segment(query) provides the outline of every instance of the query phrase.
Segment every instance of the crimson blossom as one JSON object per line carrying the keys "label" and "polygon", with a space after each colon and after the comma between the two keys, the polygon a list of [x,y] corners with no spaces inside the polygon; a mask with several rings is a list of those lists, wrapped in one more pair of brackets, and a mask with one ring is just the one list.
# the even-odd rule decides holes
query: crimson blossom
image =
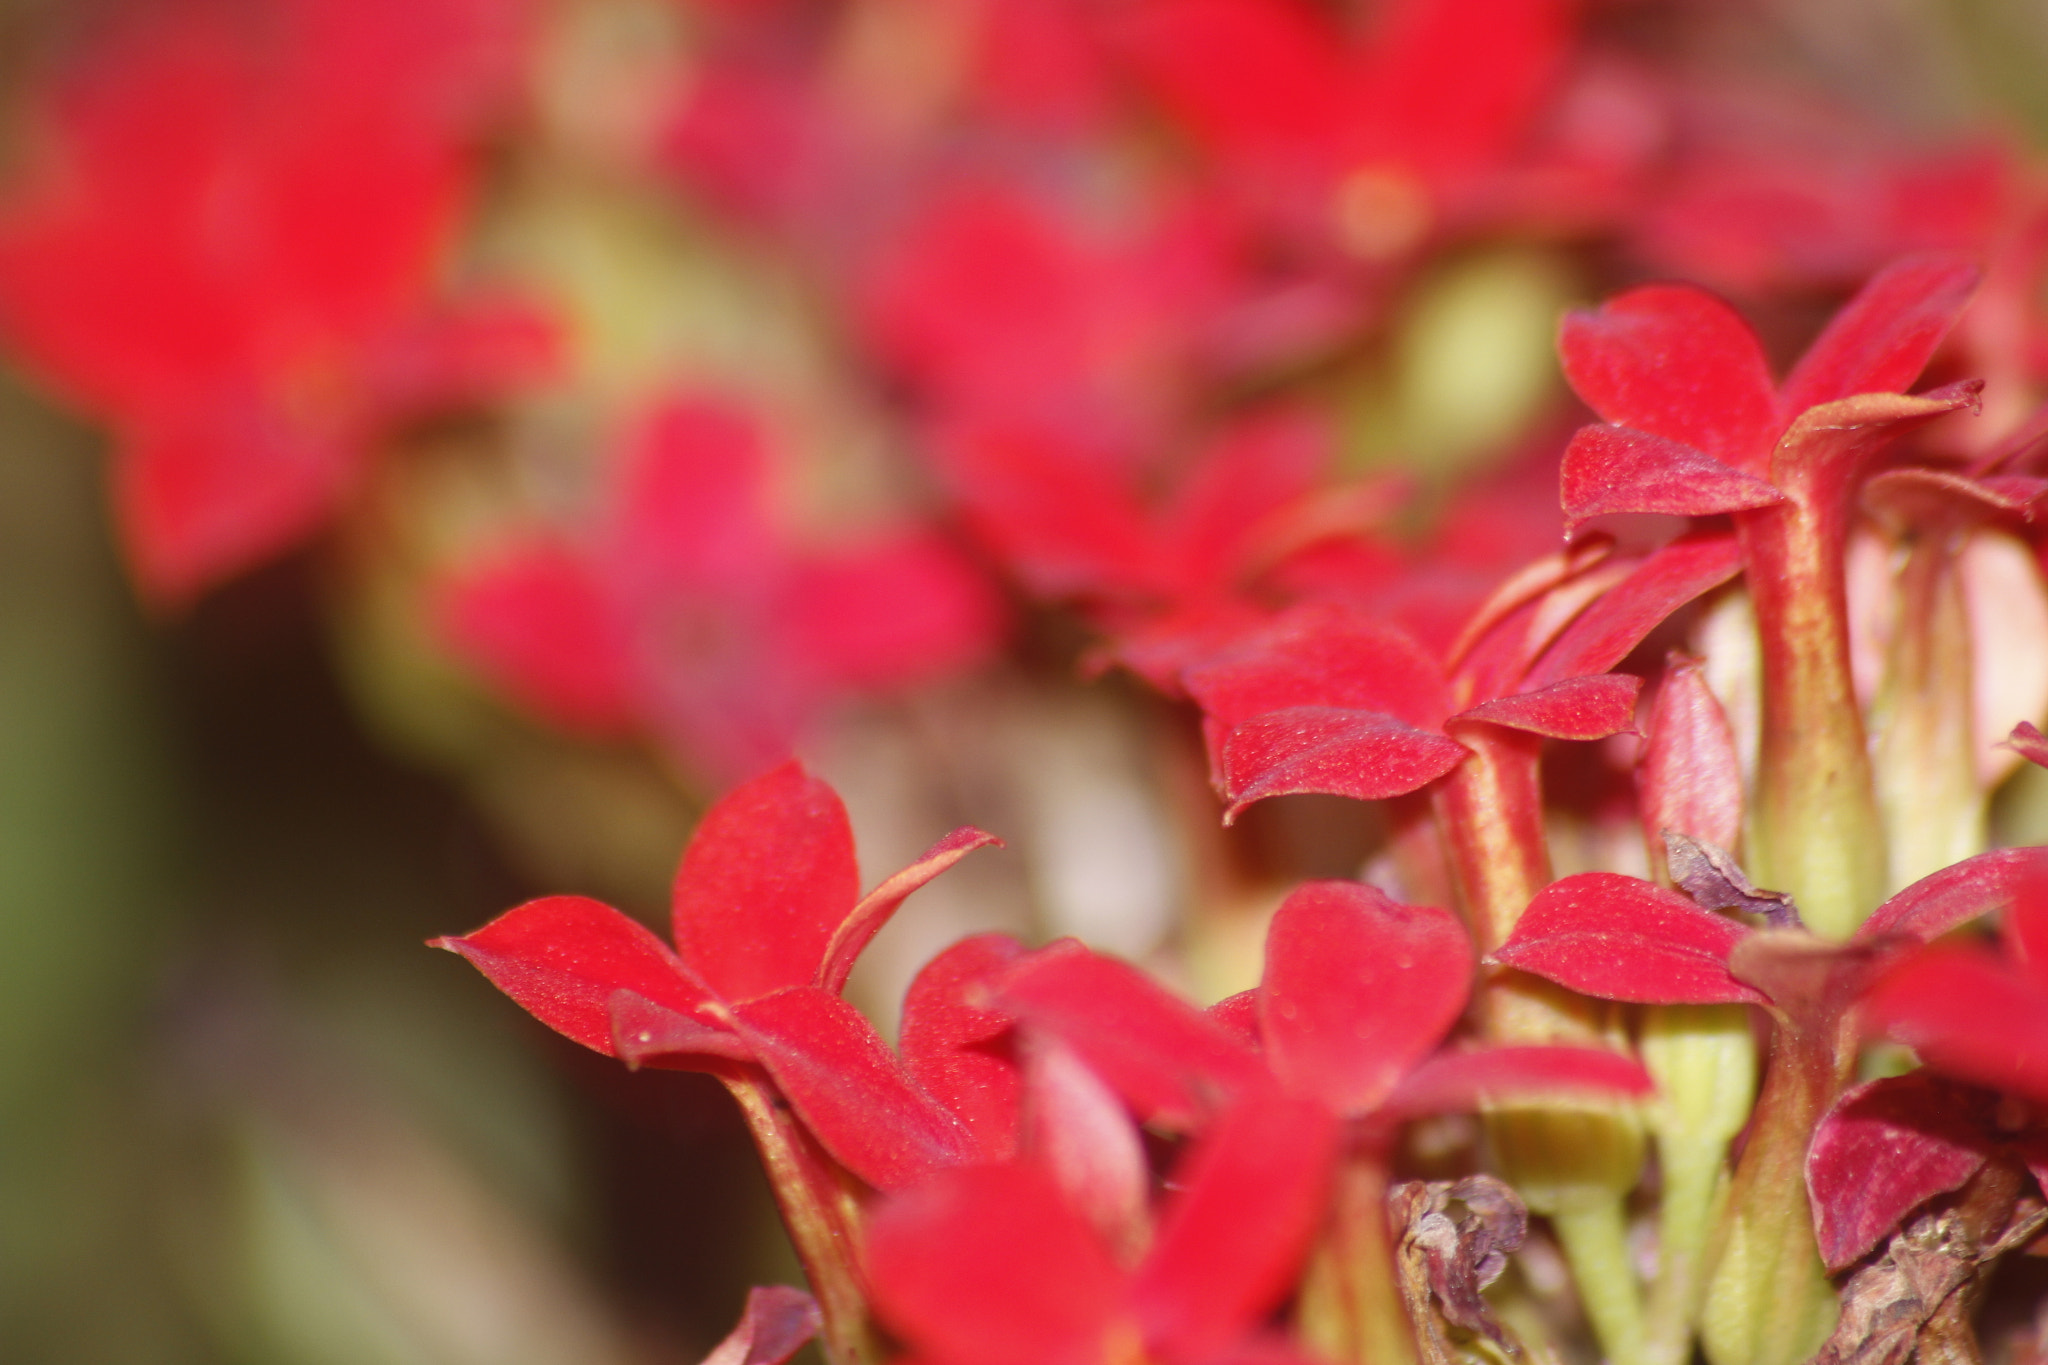
{"label": "crimson blossom", "polygon": [[[860,951],[912,892],[993,837],[972,828],[957,829],[913,864],[861,896],[847,814],[833,790],[790,762],[734,790],[707,812],[676,873],[672,947],[624,913],[585,897],[553,896],[527,903],[468,935],[433,940],[467,959],[543,1023],[585,1046],[628,1063],[709,1071],[728,1087],[746,1117],[820,1304],[836,1359],[857,1358],[867,1316],[854,1255],[857,1213],[848,1200],[849,1177],[876,1188],[901,1185],[943,1166],[1005,1155],[1011,1135],[955,1114],[918,1081],[919,1071],[936,1073],[938,1094],[960,1075],[958,1051],[986,1038],[987,1026],[959,997],[976,961],[941,958],[946,976],[911,994],[923,1017],[905,1023],[908,1067],[840,993]],[[1006,959],[970,940],[966,950],[991,967]]]}
{"label": "crimson blossom", "polygon": [[530,307],[481,297],[447,298],[436,279],[475,193],[477,137],[510,88],[523,7],[514,0],[290,0],[251,11],[185,3],[133,11],[33,92],[44,147],[0,194],[0,328],[36,373],[115,432],[114,501],[123,543],[140,588],[156,601],[177,604],[307,536],[348,496],[376,440],[398,421],[529,383],[552,367],[553,331]]}
{"label": "crimson blossom", "polygon": [[581,532],[524,530],[456,569],[439,588],[438,616],[454,650],[512,699],[558,726],[594,734],[651,733],[713,784],[733,781],[781,758],[821,712],[846,697],[897,693],[959,673],[984,659],[1001,639],[1002,606],[970,561],[932,528],[898,522],[846,544],[806,546],[777,523],[768,504],[772,450],[758,415],[726,397],[700,394],[676,397],[649,414],[631,440],[605,504]]}

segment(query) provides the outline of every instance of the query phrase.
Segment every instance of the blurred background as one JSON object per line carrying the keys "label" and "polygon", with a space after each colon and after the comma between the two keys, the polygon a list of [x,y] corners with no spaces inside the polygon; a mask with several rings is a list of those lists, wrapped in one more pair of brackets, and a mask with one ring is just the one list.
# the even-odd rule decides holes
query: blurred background
{"label": "blurred background", "polygon": [[[1645,277],[1686,276],[1728,292],[1784,358],[1878,264],[1929,246],[1977,252],[1991,278],[1945,365],[1991,378],[1981,449],[2043,397],[2048,8],[2013,0],[7,0],[0,27],[0,1356],[11,1362],[344,1365],[636,1365],[694,1361],[729,1329],[748,1284],[795,1278],[742,1127],[715,1083],[680,1073],[631,1074],[546,1032],[426,938],[468,930],[533,894],[581,891],[663,925],[668,881],[696,813],[723,789],[794,750],[846,795],[870,881],[969,821],[1008,840],[920,893],[865,959],[853,993],[886,1030],[915,967],[962,932],[1076,933],[1214,1000],[1255,980],[1264,912],[1300,876],[1357,874],[1396,834],[1363,805],[1290,797],[1222,831],[1174,670],[1203,637],[1306,583],[1338,583],[1441,634],[1504,573],[1560,543],[1553,467],[1576,410],[1550,356],[1559,311]],[[1641,858],[1601,804],[1632,759],[1624,744],[1571,759],[1583,799],[1558,819],[1564,862]],[[2007,790],[1995,812],[2008,839],[2048,833],[2041,792]]]}

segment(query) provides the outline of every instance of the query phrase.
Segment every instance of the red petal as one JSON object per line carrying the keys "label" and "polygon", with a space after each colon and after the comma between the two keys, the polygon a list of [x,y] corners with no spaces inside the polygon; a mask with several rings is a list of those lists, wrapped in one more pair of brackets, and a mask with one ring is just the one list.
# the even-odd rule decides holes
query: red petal
{"label": "red petal", "polygon": [[1048,948],[1021,964],[1005,982],[998,1000],[1031,1025],[1051,1031],[1075,1050],[1146,1121],[1180,1129],[1197,1125],[1230,1092],[1267,1079],[1266,1069],[1256,1054],[1191,1005],[1175,997],[1136,968],[1069,942]]}
{"label": "red petal", "polygon": [[471,935],[437,938],[430,943],[462,955],[541,1022],[592,1049],[614,1056],[610,1002],[614,993],[625,989],[676,1012],[690,1014],[714,1000],[709,991],[655,934],[613,908],[581,896],[555,896],[532,901],[505,913]]}
{"label": "red petal", "polygon": [[786,986],[808,983],[821,971],[830,942],[860,894],[852,835],[842,803],[829,786],[792,761],[731,791],[706,813],[684,855],[675,879],[673,932],[678,950],[714,988],[731,999],[746,999]]}
{"label": "red petal", "polygon": [[1559,739],[1593,740],[1634,730],[1635,702],[1643,680],[1632,674],[1609,673],[1566,678],[1538,689],[1485,702],[1453,718],[1453,724],[1481,721]]}
{"label": "red petal", "polygon": [[1936,872],[1903,889],[1881,905],[1860,928],[1857,936],[1866,941],[1903,933],[1927,942],[1973,919],[2005,910],[2026,890],[2048,876],[2048,848],[2024,847],[1995,850],[1974,856]]}
{"label": "red petal", "polygon": [[942,1168],[980,1157],[966,1128],[912,1084],[899,1061],[859,1012],[835,995],[807,985],[781,990],[734,1007],[736,1023],[755,1055],[819,1141],[846,1169],[880,1189],[898,1188]]}
{"label": "red petal", "polygon": [[1650,839],[1660,847],[1662,831],[1671,830],[1726,849],[1740,836],[1743,800],[1742,773],[1731,725],[1706,680],[1702,661],[1675,654],[1669,659],[1655,702],[1638,771],[1643,826]]}
{"label": "red petal", "polygon": [[1200,138],[1222,152],[1281,165],[1322,159],[1342,124],[1341,98],[1347,75],[1341,64],[1341,47],[1322,14],[1292,0],[1182,0],[1175,4],[1134,6],[1118,30],[1120,49],[1146,87]]}
{"label": "red petal", "polygon": [[1434,1049],[1459,1016],[1469,995],[1474,961],[1471,941],[1456,917],[1438,907],[1404,905],[1362,882],[1320,881],[1301,886],[1282,903],[1269,929],[1260,998],[1260,1022],[1269,1066],[1290,1091],[1314,1096],[1338,1113],[1356,1115],[1375,1109],[1403,1074]]}
{"label": "red petal", "polygon": [[907,897],[977,848],[1003,845],[998,837],[970,826],[954,830],[925,852],[916,862],[881,883],[859,902],[834,931],[813,983],[836,994],[842,991],[861,951]]}
{"label": "red petal", "polygon": [[1792,422],[1771,457],[1771,474],[1776,483],[1805,502],[1826,508],[1843,500],[1872,456],[1914,427],[1964,408],[1979,407],[1982,381],[1966,381],[1916,395],[1870,393],[1837,400],[1807,410]]}
{"label": "red petal", "polygon": [[618,610],[582,558],[563,547],[542,543],[506,551],[465,571],[438,590],[434,616],[452,648],[510,698],[550,722],[579,733],[613,734],[626,730],[635,719],[634,666]]}
{"label": "red petal", "polygon": [[1248,569],[1247,555],[1259,549],[1260,532],[1274,515],[1315,489],[1318,475],[1329,462],[1332,436],[1326,425],[1302,410],[1257,414],[1229,428],[1188,475],[1160,519],[1162,538],[1176,559],[1172,579],[1182,589],[1229,585]]}
{"label": "red petal", "polygon": [[2012,475],[1977,477],[1921,466],[1882,471],[1863,483],[1862,498],[1864,506],[1890,523],[1915,528],[1933,520],[1952,517],[1965,522],[2020,517],[2031,521],[2035,504],[2048,494],[2048,479]]}
{"label": "red petal", "polygon": [[1574,434],[1565,452],[1561,470],[1561,496],[1569,535],[1588,519],[1605,514],[1647,512],[1689,516],[1709,515],[1782,503],[1785,495],[1769,482],[1684,443],[1619,426],[1585,426]]}
{"label": "red petal", "polygon": [[619,482],[618,503],[606,547],[614,556],[621,583],[635,601],[657,602],[682,587],[711,592],[763,578],[780,555],[763,509],[768,458],[760,423],[753,413],[722,397],[695,396],[668,401],[652,412],[635,436]]}
{"label": "red petal", "polygon": [[1153,1359],[1205,1361],[1252,1332],[1289,1292],[1325,1214],[1325,1198],[1339,1143],[1335,1117],[1318,1103],[1253,1092],[1224,1113],[1173,1174],[1181,1188],[1164,1212],[1160,1231],[1134,1285],[1133,1302]]}
{"label": "red petal", "polygon": [[1754,332],[1732,308],[1710,293],[1685,285],[1652,285],[1625,292],[1596,310],[1568,313],[1560,330],[1559,348],[1566,375],[1574,390],[1607,422],[1694,447],[1733,467],[1756,467],[1782,425],[1769,367]]}
{"label": "red petal", "polygon": [[1557,982],[1579,992],[1600,998],[1645,1003],[1762,1003],[1764,997],[1729,974],[1728,959],[1735,945],[1752,932],[1736,921],[1698,908],[1689,900],[1647,882],[1617,874],[1596,872],[1569,876],[1538,892],[1493,960]]}
{"label": "red petal", "polygon": [[1252,988],[1226,998],[1208,1007],[1205,1013],[1248,1047],[1258,1051],[1264,1047],[1260,1026],[1259,989]]}
{"label": "red petal", "polygon": [[1623,581],[1602,595],[1571,622],[1523,679],[1522,689],[1529,690],[1571,677],[1604,673],[1618,665],[1647,635],[1684,604],[1733,577],[1742,567],[1741,547],[1732,534],[1698,533],[1680,538],[1652,554]]}
{"label": "red petal", "polygon": [[1027,1054],[1024,1150],[1030,1159],[1054,1174],[1070,1206],[1084,1215],[1111,1247],[1134,1254],[1144,1246],[1149,1227],[1146,1202],[1150,1191],[1150,1172],[1142,1140],[1121,1100],[1064,1044],[1052,1036],[1034,1036]]}
{"label": "red petal", "polygon": [[946,441],[944,454],[958,498],[974,531],[1035,595],[1052,598],[1126,594],[1154,587],[1153,543],[1140,505],[1095,452],[1075,449],[1072,442],[1045,431],[1025,427],[992,425],[953,432]]}
{"label": "red petal", "polygon": [[1903,392],[1919,375],[1967,305],[1981,274],[1966,258],[1944,253],[1932,253],[1900,260],[1874,277],[1837,315],[1796,366],[1783,387],[1785,411],[1794,414],[1853,394]]}
{"label": "red petal", "polygon": [[965,938],[931,960],[915,977],[905,999],[900,1044],[907,1070],[917,1084],[962,1121],[982,1148],[1000,1160],[1015,1150],[1021,1100],[1021,1075],[1011,1035],[1014,1017],[985,1004],[1000,977],[1026,950],[1007,934],[987,933]]}
{"label": "red petal", "polygon": [[1575,35],[1578,7],[1567,0],[1492,0],[1475,26],[1472,9],[1456,0],[1425,0],[1373,11],[1383,21],[1349,86],[1357,101],[1356,140],[1350,149],[1360,162],[1387,161],[1411,167],[1430,180],[1456,185],[1466,178],[1500,174],[1500,162],[1521,148],[1556,82]]}
{"label": "red petal", "polygon": [[311,534],[331,511],[367,452],[343,431],[296,427],[257,399],[221,399],[198,413],[135,423],[123,438],[115,469],[114,499],[124,544],[141,590],[160,605],[182,606],[216,583],[274,556]]}
{"label": "red petal", "polygon": [[786,1286],[769,1286],[750,1289],[739,1325],[703,1360],[702,1365],[781,1365],[820,1332],[822,1320],[818,1306],[809,1293]]}
{"label": "red petal", "polygon": [[612,994],[608,1006],[611,1023],[612,1052],[630,1067],[671,1065],[688,1070],[708,1057],[749,1063],[757,1059],[748,1044],[726,1021],[713,1022],[654,1003],[632,990],[620,989]]}
{"label": "red petal", "polygon": [[1067,1206],[1050,1176],[1034,1167],[1014,1164],[949,1171],[883,1202],[867,1221],[865,1266],[878,1314],[895,1334],[938,1365],[1101,1365],[1105,1336],[1126,1300],[1127,1281],[1087,1222]]}
{"label": "red petal", "polygon": [[800,665],[838,690],[888,692],[928,684],[978,664],[998,647],[1004,628],[1004,608],[993,587],[960,550],[930,532],[908,531],[854,549],[797,563],[773,610]]}
{"label": "red petal", "polygon": [[2048,767],[2048,738],[2031,722],[2022,720],[2014,728],[2004,745],[2036,765]]}
{"label": "red petal", "polygon": [[1409,636],[1396,626],[1329,603],[1309,603],[1289,610],[1264,631],[1212,662],[1187,671],[1186,689],[1204,709],[1204,731],[1215,768],[1225,736],[1250,718],[1291,707],[1311,706],[1382,712],[1421,729],[1435,729],[1448,711],[1448,693],[1440,666]]}
{"label": "red petal", "polygon": [[1874,1248],[1925,1200],[1959,1188],[1985,1164],[1987,1144],[1983,1095],[1922,1072],[1867,1083],[1848,1092],[1818,1124],[1807,1154],[1807,1176],[1820,1252],[1830,1271],[1839,1271]]}
{"label": "red petal", "polygon": [[1596,1100],[1646,1096],[1655,1088],[1651,1077],[1634,1058],[1600,1047],[1534,1046],[1490,1048],[1439,1053],[1413,1069],[1389,1096],[1383,1112],[1395,1117],[1417,1117],[1431,1114],[1468,1111],[1499,1105],[1539,1103],[1574,1097]]}
{"label": "red petal", "polygon": [[1227,823],[1252,802],[1274,796],[1314,791],[1374,801],[1415,791],[1449,772],[1469,754],[1463,745],[1435,731],[1414,728],[1396,718],[1376,712],[1301,705],[1254,718],[1230,732],[1223,748],[1222,764]]}
{"label": "red petal", "polygon": [[1919,953],[1884,975],[1864,996],[1865,1015],[1872,1027],[1914,1048],[1928,1067],[1989,1087],[2048,1103],[2048,991],[2032,976],[1978,949],[1936,947]]}

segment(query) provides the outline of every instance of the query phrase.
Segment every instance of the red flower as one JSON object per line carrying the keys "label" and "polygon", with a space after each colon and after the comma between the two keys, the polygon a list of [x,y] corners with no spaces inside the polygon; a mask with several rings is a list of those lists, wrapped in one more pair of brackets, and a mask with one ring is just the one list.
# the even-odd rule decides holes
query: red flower
{"label": "red flower", "polygon": [[1780,387],[1772,383],[1759,341],[1736,314],[1713,296],[1684,285],[1649,285],[1566,319],[1559,344],[1571,385],[1610,425],[1582,427],[1564,455],[1562,500],[1571,527],[1605,513],[1731,514],[1741,544],[1745,586],[1755,607],[1762,668],[1762,712],[1751,855],[1765,876],[1795,894],[1818,933],[1844,939],[1881,896],[1888,875],[1884,834],[1852,672],[1844,560],[1856,497],[1878,452],[1905,430],[1977,402],[1978,383],[1957,384],[1919,396],[1905,394],[1959,315],[1977,279],[1973,266],[1950,256],[1902,260],[1876,277],[1838,314]]}
{"label": "red flower", "polygon": [[1958,386],[1911,399],[1900,392],[1918,376],[1966,304],[1978,274],[1967,262],[1944,255],[1903,260],[1873,279],[1816,340],[1782,386],[1774,385],[1758,338],[1732,309],[1707,292],[1685,285],[1647,285],[1565,319],[1559,344],[1567,376],[1580,396],[1612,425],[1582,428],[1565,456],[1562,498],[1571,527],[1604,513],[1753,514],[1791,502],[1812,508],[1812,515],[1839,521],[1878,441],[1904,428],[1975,402],[1975,388]]}
{"label": "red flower", "polygon": [[1457,736],[1466,726],[1487,725],[1557,738],[1596,739],[1632,728],[1640,678],[1607,672],[1672,611],[1736,572],[1737,548],[1726,535],[1683,538],[1638,561],[1610,559],[1604,546],[1578,556],[1553,556],[1512,579],[1469,622],[1445,659],[1434,658],[1401,628],[1331,604],[1305,604],[1282,615],[1271,627],[1185,674],[1186,689],[1202,704],[1214,780],[1229,803],[1227,820],[1256,799],[1312,791],[1376,800],[1413,791],[1452,771],[1467,755]]}
{"label": "red flower", "polygon": [[1635,1062],[1604,1050],[1572,1047],[1508,1047],[1438,1053],[1439,1045],[1463,1012],[1472,988],[1472,941],[1455,916],[1437,907],[1404,905],[1359,882],[1306,883],[1284,901],[1269,930],[1262,984],[1205,1014],[1177,999],[1129,966],[1074,945],[1046,950],[1010,971],[998,996],[1027,1026],[1054,1031],[1117,1090],[1145,1121],[1179,1129],[1197,1125],[1232,1097],[1275,1084],[1344,1118],[1392,1123],[1420,1115],[1521,1099],[1553,1098],[1561,1091],[1613,1094],[1643,1093],[1649,1082]]}
{"label": "red flower", "polygon": [[887,1187],[978,1153],[976,1133],[920,1088],[865,1020],[838,996],[860,950],[909,894],[974,849],[997,841],[966,827],[944,838],[920,860],[860,897],[847,815],[831,789],[792,762],[734,790],[706,813],[675,878],[673,949],[622,912],[583,897],[557,896],[529,902],[469,935],[433,941],[466,958],[543,1023],[586,1046],[633,1063],[719,1070],[722,1064],[758,1065],[836,1160],[872,1185]]}
{"label": "red flower", "polygon": [[1237,179],[1257,189],[1307,196],[1330,234],[1370,259],[1403,256],[1427,239],[1440,224],[1491,205],[1492,178],[1520,151],[1557,80],[1575,31],[1574,6],[1561,0],[1490,0],[1481,7],[1426,0],[1389,6],[1365,41],[1353,41],[1328,12],[1291,0],[1155,0],[1133,8],[1118,30],[1118,47],[1147,87]]}
{"label": "red flower", "polygon": [[1262,1334],[1265,1318],[1287,1294],[1319,1224],[1336,1144],[1335,1126],[1318,1106],[1274,1095],[1250,1096],[1221,1115],[1175,1171],[1157,1235],[1137,1265],[1126,1265],[1052,1179],[1032,1164],[981,1166],[947,1172],[884,1201],[869,1222],[865,1263],[879,1313],[930,1365],[1110,1365],[1139,1357],[1165,1365],[1285,1364],[1303,1357]]}
{"label": "red flower", "polygon": [[559,725],[604,733],[644,727],[666,741],[678,756],[719,782],[783,757],[818,712],[844,695],[902,690],[965,668],[982,657],[1000,634],[1000,606],[964,557],[931,532],[891,528],[855,545],[827,550],[800,548],[772,523],[766,508],[767,450],[751,416],[716,400],[675,401],[653,416],[627,464],[615,500],[588,548],[539,537],[501,552],[457,576],[444,590],[440,613],[454,647],[513,697]]}
{"label": "red flower", "polygon": [[505,311],[435,312],[433,276],[466,208],[475,172],[470,148],[482,102],[504,87],[503,50],[513,6],[494,0],[287,0],[255,11],[192,5],[155,8],[106,35],[82,64],[53,72],[37,94],[46,147],[0,205],[0,315],[14,348],[53,385],[117,431],[116,504],[126,548],[145,592],[176,602],[300,539],[326,515],[353,480],[374,438],[394,417],[527,377],[546,362],[547,334],[530,315]]}
{"label": "red flower", "polygon": [[1166,692],[1178,691],[1182,669],[1264,622],[1269,614],[1258,590],[1304,553],[1343,547],[1354,582],[1363,558],[1391,577],[1397,566],[1394,554],[1364,534],[1390,510],[1397,490],[1387,481],[1334,485],[1323,482],[1332,439],[1324,424],[1307,413],[1281,409],[1240,418],[1199,450],[1166,494],[1149,505],[1137,493],[1134,473],[1040,426],[981,424],[957,429],[942,446],[964,513],[980,536],[1037,597],[1076,601],[1109,640],[1105,652]]}

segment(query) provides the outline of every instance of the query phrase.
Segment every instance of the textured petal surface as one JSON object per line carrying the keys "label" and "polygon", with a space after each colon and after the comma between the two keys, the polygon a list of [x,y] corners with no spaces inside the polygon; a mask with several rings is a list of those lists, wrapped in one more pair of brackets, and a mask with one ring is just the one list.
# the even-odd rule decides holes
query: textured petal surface
{"label": "textured petal surface", "polygon": [[1538,893],[1492,960],[1553,980],[1589,996],[1643,1003],[1761,1003],[1764,997],[1729,974],[1728,959],[1735,945],[1752,932],[1736,921],[1701,909],[1677,894],[1635,878],[1597,871],[1564,878]]}
{"label": "textured petal surface", "polygon": [[833,932],[814,983],[835,993],[842,991],[860,953],[908,896],[977,848],[1002,845],[1000,838],[970,826],[954,830],[925,852],[917,861],[884,881],[863,897]]}
{"label": "textured petal surface", "polygon": [[991,1006],[994,985],[1025,952],[1023,945],[1006,934],[988,933],[963,939],[931,960],[914,978],[904,1004],[900,1046],[906,1068],[917,1084],[964,1123],[983,1150],[1002,1160],[1014,1150],[1020,1114],[1022,1078],[1013,1035],[1014,1017]]}
{"label": "textured petal surface", "polygon": [[1771,476],[1777,485],[1810,504],[1825,506],[1847,498],[1873,457],[1906,432],[1935,419],[1980,404],[1981,381],[1967,381],[1917,395],[1878,393],[1855,395],[1808,409],[1793,421],[1771,456]]}
{"label": "textured petal surface", "polygon": [[891,1329],[932,1365],[1097,1365],[1103,1357],[1103,1340],[1127,1299],[1127,1280],[1087,1221],[1067,1206],[1051,1176],[1033,1167],[1013,1164],[947,1171],[880,1204],[867,1225],[865,1266],[879,1315]]}
{"label": "textured petal surface", "polygon": [[2025,847],[1994,850],[1971,857],[1919,880],[1891,897],[1872,914],[1857,934],[1866,940],[1904,933],[1928,942],[1975,918],[2008,910],[2020,896],[2048,881],[2048,847]]}
{"label": "textured petal surface", "polygon": [[1380,712],[1424,729],[1437,727],[1448,710],[1448,694],[1440,667],[1412,638],[1395,626],[1334,605],[1308,604],[1285,612],[1273,625],[1221,658],[1188,671],[1184,679],[1188,692],[1204,709],[1204,730],[1214,765],[1224,737],[1251,717],[1291,707],[1320,706]]}
{"label": "textured petal surface", "polygon": [[435,939],[432,944],[462,955],[537,1019],[583,1045],[612,1056],[614,1048],[610,1003],[614,993],[624,989],[686,1016],[713,1001],[711,993],[655,934],[614,908],[584,897],[558,896],[531,901],[506,913],[470,935]]}
{"label": "textured petal surface", "polygon": [[1740,759],[1731,724],[1706,679],[1703,661],[1674,654],[1667,664],[1652,711],[1637,777],[1643,825],[1654,846],[1662,847],[1662,831],[1670,830],[1726,849],[1740,836],[1743,807],[1743,785]]}
{"label": "textured petal surface", "polygon": [[1561,475],[1561,497],[1569,532],[1588,519],[1605,514],[1646,512],[1688,516],[1711,515],[1783,502],[1784,494],[1764,479],[1718,459],[1689,444],[1615,425],[1581,427],[1566,449]]}
{"label": "textured petal surface", "polygon": [[1917,1206],[1935,1195],[1960,1188],[1987,1160],[1991,1096],[1923,1072],[1865,1083],[1845,1095],[1817,1126],[1807,1157],[1807,1178],[1821,1255],[1831,1270],[1839,1270],[1873,1249]]}
{"label": "textured petal surface", "polygon": [[634,991],[623,988],[614,992],[609,1001],[613,1054],[633,1068],[644,1065],[669,1066],[687,1070],[711,1058],[745,1062],[756,1060],[750,1046],[726,1019],[712,1021],[657,1004]]}
{"label": "textured petal surface", "polygon": [[899,1060],[860,1013],[837,996],[809,985],[780,990],[733,1008],[739,1031],[813,1134],[843,1166],[878,1189],[897,1189],[937,1170],[981,1157],[968,1130],[912,1083]]}
{"label": "textured petal surface", "polygon": [[1781,421],[1768,364],[1753,330],[1731,307],[1710,293],[1685,285],[1651,285],[1624,292],[1597,309],[1570,312],[1560,328],[1559,349],[1566,375],[1574,390],[1607,422],[1693,446],[1733,467],[1754,467],[1773,442]]}
{"label": "textured petal surface", "polygon": [[1368,884],[1322,880],[1299,887],[1282,903],[1269,928],[1259,1003],[1266,1058],[1276,1077],[1293,1092],[1315,1097],[1340,1114],[1361,1114],[1376,1108],[1400,1077],[1434,1048],[1460,1015],[1470,993],[1474,956],[1469,937],[1454,915],[1437,907],[1400,904]]}
{"label": "textured petal surface", "polygon": [[1609,673],[1589,676],[1569,677],[1537,689],[1487,701],[1458,715],[1453,723],[1485,722],[1559,739],[1594,740],[1634,729],[1636,699],[1643,681],[1633,674]]}
{"label": "textured petal surface", "polygon": [[675,879],[673,932],[678,951],[714,988],[731,999],[743,999],[783,987],[811,982],[820,971],[831,939],[858,899],[859,888],[852,836],[843,805],[832,789],[792,761],[735,789],[706,812],[684,856]]}
{"label": "textured petal surface", "polygon": [[1419,729],[1385,713],[1303,705],[1255,717],[1233,730],[1225,741],[1222,758],[1223,788],[1228,804],[1226,823],[1251,803],[1271,796],[1315,792],[1373,801],[1412,792],[1447,773],[1468,755],[1465,747],[1436,731]]}

